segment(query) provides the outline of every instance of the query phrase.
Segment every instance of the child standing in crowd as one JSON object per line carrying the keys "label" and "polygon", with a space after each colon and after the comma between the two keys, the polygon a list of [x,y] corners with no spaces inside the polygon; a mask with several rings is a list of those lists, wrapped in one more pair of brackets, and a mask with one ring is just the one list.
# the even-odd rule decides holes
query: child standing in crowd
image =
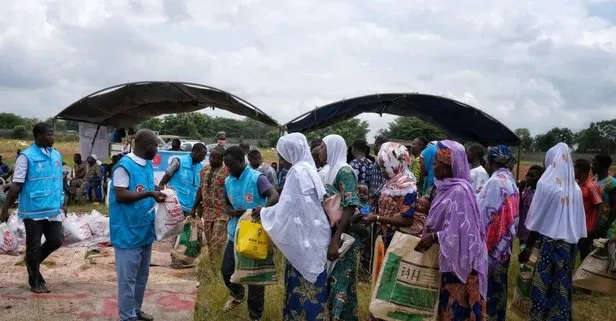
{"label": "child standing in crowd", "polygon": [[467,155],[470,166],[470,178],[471,184],[476,194],[478,194],[489,178],[489,174],[483,166],[483,160],[485,152],[484,147],[480,144],[474,143],[467,148]]}
{"label": "child standing in crowd", "polygon": [[616,178],[609,175],[609,169],[612,164],[612,157],[608,154],[599,154],[593,158],[592,165],[592,171],[596,176],[596,180],[601,190],[603,201],[599,210],[599,216],[598,229],[591,235],[596,238],[603,237],[607,237],[612,238],[616,236],[616,227],[613,223],[616,218]]}
{"label": "child standing in crowd", "polygon": [[[584,212],[585,210],[586,229],[587,233],[591,232],[595,227],[597,222],[597,215],[599,207],[603,201],[600,188],[596,182],[590,178],[591,165],[586,159],[578,159],[575,163],[575,177],[580,187],[582,193]],[[578,244],[581,258],[582,261],[592,250],[592,245],[593,241],[591,237],[581,238]]]}
{"label": "child standing in crowd", "polygon": [[534,196],[538,181],[543,173],[544,170],[542,166],[537,165],[533,165],[528,171],[526,177],[526,186],[521,194],[520,207],[520,212],[518,224],[518,233],[517,235],[520,241],[520,244],[524,245],[528,238],[529,232],[525,225],[526,218]]}

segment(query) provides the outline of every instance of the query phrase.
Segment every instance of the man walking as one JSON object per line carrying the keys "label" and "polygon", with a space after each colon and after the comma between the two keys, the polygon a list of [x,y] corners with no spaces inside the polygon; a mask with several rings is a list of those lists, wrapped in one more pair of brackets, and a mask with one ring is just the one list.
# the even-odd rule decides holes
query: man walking
{"label": "man walking", "polygon": [[[15,163],[13,180],[0,215],[0,222],[6,222],[9,217],[9,208],[19,195],[18,216],[24,220],[26,235],[26,249],[25,262],[28,271],[30,290],[35,293],[49,293],[45,280],[40,272],[40,264],[53,252],[61,246],[64,238],[62,223],[62,214],[67,212],[63,209],[64,199],[62,158],[59,152],[52,147],[54,143],[54,131],[48,123],[38,123],[33,127],[34,142],[31,146],[19,154]],[[44,234],[46,240],[41,246],[41,238]]]}
{"label": "man walking", "polygon": [[143,129],[136,133],[135,137],[134,152],[120,159],[113,169],[112,184],[109,209],[110,231],[111,242],[114,247],[118,290],[118,308],[121,321],[152,320],[154,318],[141,311],[146,285],[148,280],[152,246],[155,236],[154,221],[155,217],[154,208],[155,202],[164,202],[165,194],[155,190],[153,169],[151,161],[157,153],[157,141],[156,136],[151,130]]}
{"label": "man walking", "polygon": [[[253,209],[253,217],[257,217],[262,206],[270,207],[278,202],[279,195],[275,187],[262,174],[248,166],[244,160],[244,152],[238,147],[230,147],[225,151],[224,162],[230,174],[225,181],[226,200],[229,212],[232,217],[229,220],[227,227],[228,240],[224,252],[221,270],[225,284],[230,291],[231,297],[224,306],[223,310],[228,311],[236,307],[244,301],[245,297],[244,286],[229,282],[235,269],[234,250],[235,230],[239,219],[248,209]],[[264,286],[248,286],[248,304],[249,316],[251,320],[260,320],[262,316],[264,307]]]}

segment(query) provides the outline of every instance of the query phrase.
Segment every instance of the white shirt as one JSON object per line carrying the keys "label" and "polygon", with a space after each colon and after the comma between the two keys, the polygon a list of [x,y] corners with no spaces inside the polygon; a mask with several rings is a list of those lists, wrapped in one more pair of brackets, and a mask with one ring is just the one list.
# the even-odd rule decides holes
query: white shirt
{"label": "white shirt", "polygon": [[[117,167],[113,172],[113,186],[115,187],[128,188],[130,184],[130,176],[126,170],[122,167]],[[145,166],[147,161],[145,159],[141,158],[133,153],[130,153],[123,157],[129,157],[139,165],[141,166]]]}
{"label": "white shirt", "polygon": [[487,172],[483,166],[479,166],[470,170],[470,174],[469,176],[471,184],[476,194],[478,194],[481,190],[489,178],[489,176]]}
{"label": "white shirt", "polygon": [[[24,184],[27,178],[28,166],[28,160],[26,156],[21,153],[17,158],[14,167],[14,171],[13,175],[12,182],[20,183]],[[51,217],[32,219],[36,221],[40,220],[59,221],[63,221],[63,215],[59,213],[59,215]],[[50,155],[50,150],[44,148],[40,148],[41,152],[48,156]]]}

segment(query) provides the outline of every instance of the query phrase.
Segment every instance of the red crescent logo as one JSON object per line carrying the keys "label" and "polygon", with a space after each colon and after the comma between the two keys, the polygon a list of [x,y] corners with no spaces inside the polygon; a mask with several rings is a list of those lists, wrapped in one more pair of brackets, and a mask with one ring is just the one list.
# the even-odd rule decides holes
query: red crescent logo
{"label": "red crescent logo", "polygon": [[245,198],[246,202],[251,203],[253,200],[253,195],[251,193],[247,193],[245,196]]}
{"label": "red crescent logo", "polygon": [[143,185],[139,184],[137,186],[136,184],[135,191],[138,192],[144,192],[145,189]]}
{"label": "red crescent logo", "polygon": [[159,164],[160,166],[161,160],[161,156],[157,154],[157,156],[156,154],[152,161],[153,164],[158,166]]}

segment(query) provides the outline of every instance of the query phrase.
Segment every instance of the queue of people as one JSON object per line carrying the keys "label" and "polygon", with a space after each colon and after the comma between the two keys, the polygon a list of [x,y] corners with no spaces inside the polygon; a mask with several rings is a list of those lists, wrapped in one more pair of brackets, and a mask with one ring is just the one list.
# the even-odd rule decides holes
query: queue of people
{"label": "queue of people", "polygon": [[[158,142],[153,131],[142,129],[135,133],[133,152],[117,160],[111,171],[109,216],[111,242],[115,250],[119,313],[121,320],[154,320],[141,309],[148,278],[154,232],[154,204],[165,200],[166,194],[159,191],[166,186],[175,190],[184,214],[201,220],[205,236],[204,245],[211,259],[221,257],[221,273],[230,295],[223,308],[230,312],[246,300],[250,320],[261,320],[266,302],[263,285],[241,286],[230,281],[235,269],[235,235],[239,217],[250,210],[253,220],[260,220],[275,246],[286,259],[284,309],[280,311],[283,320],[358,320],[357,282],[359,268],[367,253],[371,253],[372,239],[360,236],[372,225],[382,238],[387,249],[395,233],[405,233],[421,238],[415,250],[422,253],[437,244],[439,251],[440,290],[438,308],[438,320],[506,320],[509,266],[515,237],[520,240],[519,262],[527,262],[534,247],[539,254],[531,294],[530,321],[572,320],[572,275],[578,250],[583,259],[590,252],[594,238],[616,238],[616,179],[608,174],[613,159],[602,153],[591,160],[573,160],[568,146],[560,143],[547,152],[544,166],[531,166],[522,189],[511,172],[516,161],[509,146],[500,145],[486,149],[475,143],[466,148],[458,142],[447,140],[430,142],[422,138],[415,139],[409,149],[382,136],[376,138],[373,161],[366,141],[355,141],[350,151],[342,136],[330,135],[309,144],[304,135],[296,133],[281,137],[276,148],[279,158],[276,168],[263,164],[262,154],[242,146],[224,147],[225,135],[217,135],[219,144],[209,152],[209,166],[201,165],[207,153],[204,144],[195,144],[190,153],[172,160],[160,184],[155,185],[152,161],[156,155]],[[63,243],[62,216],[65,211],[61,154],[53,148],[54,134],[49,124],[41,123],[33,126],[34,143],[18,156],[6,202],[0,215],[0,222],[8,219],[8,208],[19,197],[18,215],[24,219],[27,234],[26,259],[31,290],[36,293],[49,293],[39,265]],[[80,155],[74,155],[76,180],[69,187],[78,192],[96,171],[96,157],[92,155],[83,163]],[[334,222],[323,202],[337,198],[336,210],[340,215]],[[355,240],[348,251],[340,253],[344,234]],[[336,262],[332,270],[327,269],[330,262]]]}

